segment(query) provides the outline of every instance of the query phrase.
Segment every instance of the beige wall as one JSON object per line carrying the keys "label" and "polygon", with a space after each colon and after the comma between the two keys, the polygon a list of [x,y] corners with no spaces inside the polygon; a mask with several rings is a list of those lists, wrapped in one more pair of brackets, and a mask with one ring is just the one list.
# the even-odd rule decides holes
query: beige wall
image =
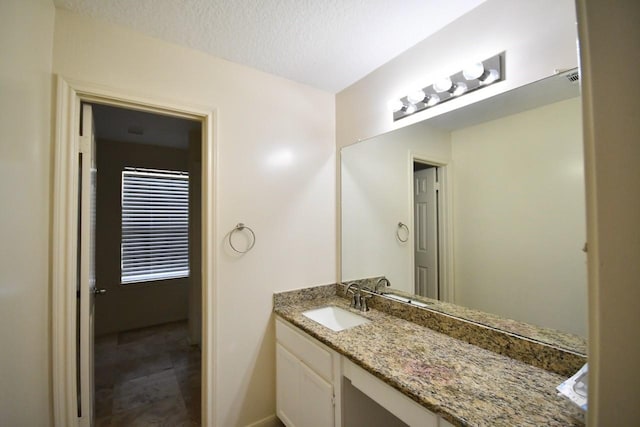
{"label": "beige wall", "polygon": [[49,342],[50,336],[49,252],[52,92],[52,39],[54,28],[54,9],[50,0],[3,0],[0,4],[0,270],[0,338],[3,342],[0,354],[0,426],[47,426],[51,423]]}
{"label": "beige wall", "polygon": [[578,0],[582,66],[585,150],[587,185],[587,216],[589,247],[589,335],[589,425],[594,426],[610,426],[637,425],[640,418],[638,395],[640,380],[640,310],[638,306],[640,299],[640,261],[640,169],[637,164],[640,157],[640,93],[636,82],[640,61],[640,3],[634,0],[621,0],[613,4],[596,0]]}
{"label": "beige wall", "polygon": [[[54,46],[54,72],[70,78],[114,88],[119,92],[170,100],[216,111],[215,133],[217,156],[215,213],[217,232],[214,236],[217,294],[216,305],[212,308],[216,322],[214,332],[218,352],[215,364],[219,375],[214,379],[218,391],[215,416],[219,426],[244,426],[275,413],[275,356],[272,305],[273,292],[335,281],[335,126],[334,95],[127,30],[62,11],[57,11]],[[225,244],[225,236],[240,221],[254,228],[258,240],[252,251],[242,256],[235,255]]]}
{"label": "beige wall", "polygon": [[[533,1],[487,0],[487,1],[436,33],[382,66],[364,78],[337,94],[336,113],[337,143],[339,147],[402,127],[554,74],[555,69],[577,67],[575,12],[573,0],[539,0]],[[406,95],[413,88],[432,83],[438,75],[448,75],[461,70],[469,61],[485,59],[506,50],[506,80],[393,123],[391,114],[387,108],[388,100]]]}
{"label": "beige wall", "polygon": [[574,98],[452,132],[453,172],[455,303],[541,326],[562,330],[587,337],[587,299],[586,256],[582,250],[586,237],[582,131],[580,98]]}
{"label": "beige wall", "polygon": [[96,335],[138,328],[187,318],[189,278],[183,278],[124,285],[120,285],[121,239],[121,198],[122,170],[126,167],[137,167],[176,170],[188,170],[188,150],[103,140],[97,140],[97,174],[96,257],[96,286],[107,290],[106,294],[100,296],[96,299],[95,312],[95,331]]}

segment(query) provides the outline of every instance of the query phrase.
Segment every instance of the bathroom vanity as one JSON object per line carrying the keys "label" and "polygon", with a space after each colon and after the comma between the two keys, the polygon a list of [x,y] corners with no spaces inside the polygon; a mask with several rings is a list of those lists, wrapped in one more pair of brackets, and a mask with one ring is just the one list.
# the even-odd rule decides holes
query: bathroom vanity
{"label": "bathroom vanity", "polygon": [[[340,295],[340,285],[328,285],[274,295],[274,311],[276,315],[277,395],[277,415],[288,427],[333,426],[432,426],[579,426],[584,425],[584,413],[557,395],[555,388],[567,377],[476,346],[376,308],[362,312],[349,307],[349,300]],[[322,307],[337,307],[365,318],[368,322],[339,331],[335,331],[308,317],[303,313]]]}

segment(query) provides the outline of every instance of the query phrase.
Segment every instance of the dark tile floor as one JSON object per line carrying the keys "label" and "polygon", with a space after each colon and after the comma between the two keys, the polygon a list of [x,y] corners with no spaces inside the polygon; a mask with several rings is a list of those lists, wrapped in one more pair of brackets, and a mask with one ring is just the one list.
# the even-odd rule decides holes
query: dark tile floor
{"label": "dark tile floor", "polygon": [[96,427],[107,426],[111,427],[182,426],[200,426],[201,400],[201,365],[200,348],[189,345],[187,333],[187,322],[183,321],[97,337],[95,341],[95,399]]}

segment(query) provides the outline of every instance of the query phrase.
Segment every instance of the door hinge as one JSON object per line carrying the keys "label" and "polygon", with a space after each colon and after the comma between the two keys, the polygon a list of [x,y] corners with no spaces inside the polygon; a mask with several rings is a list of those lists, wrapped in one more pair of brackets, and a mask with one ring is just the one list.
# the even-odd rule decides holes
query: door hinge
{"label": "door hinge", "polygon": [[335,395],[332,395],[332,397],[331,402],[334,407],[335,407]]}
{"label": "door hinge", "polygon": [[440,189],[440,184],[439,182],[435,182],[434,185],[434,190],[439,191]]}

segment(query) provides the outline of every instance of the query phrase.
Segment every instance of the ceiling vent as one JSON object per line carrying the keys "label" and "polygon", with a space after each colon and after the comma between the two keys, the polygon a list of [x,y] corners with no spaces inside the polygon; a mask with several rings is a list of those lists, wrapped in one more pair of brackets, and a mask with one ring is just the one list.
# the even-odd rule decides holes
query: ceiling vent
{"label": "ceiling vent", "polygon": [[579,81],[580,79],[578,71],[574,71],[566,75],[566,77],[571,83],[575,83]]}

